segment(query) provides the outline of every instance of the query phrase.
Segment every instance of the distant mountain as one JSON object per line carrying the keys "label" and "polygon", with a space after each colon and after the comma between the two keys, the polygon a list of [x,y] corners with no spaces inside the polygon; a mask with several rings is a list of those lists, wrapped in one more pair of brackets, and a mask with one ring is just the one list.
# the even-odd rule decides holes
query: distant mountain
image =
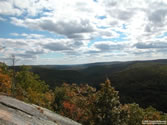
{"label": "distant mountain", "polygon": [[50,86],[54,88],[57,85],[59,85],[63,83],[64,82],[73,83],[77,83],[79,84],[84,83],[88,83],[90,84],[102,82],[110,75],[114,72],[120,71],[121,70],[132,64],[132,62],[103,62],[101,63],[82,64],[80,65],[48,65],[32,66],[32,71],[35,73],[39,74],[42,80],[45,80]]}
{"label": "distant mountain", "polygon": [[107,65],[120,64],[129,64],[133,63],[131,64],[136,63],[156,63],[167,64],[167,59],[161,59],[157,60],[145,60],[141,61],[143,60],[139,61],[127,61],[123,62],[119,61],[109,62],[100,62],[94,63],[82,64],[66,65],[32,65],[32,67],[38,67],[52,69],[67,70],[79,70],[94,66],[103,66]]}
{"label": "distant mountain", "polygon": [[60,85],[65,82],[69,83],[73,83],[82,84],[87,83],[97,88],[98,90],[99,86],[99,82],[100,83],[104,82],[108,77],[110,79],[112,84],[115,88],[117,90],[120,92],[121,102],[124,103],[131,103],[135,102],[139,104],[143,107],[147,107],[147,106],[151,105],[159,110],[161,110],[165,112],[167,112],[167,107],[166,103],[167,97],[167,59],[162,59],[160,60],[137,61],[117,62],[106,62],[86,64],[76,65],[46,65],[32,66],[32,71],[35,73],[39,74],[39,75],[43,81],[44,80],[53,89],[58,85]]}
{"label": "distant mountain", "polygon": [[148,64],[148,65],[153,63],[154,64],[167,64],[167,60],[166,59],[162,59],[160,60],[156,60],[140,61],[136,61],[118,62],[108,62],[92,63],[88,64],[72,65],[46,65],[32,66],[32,71],[40,75],[41,79],[45,80],[47,83],[51,85],[51,87],[55,87],[58,84],[60,84],[64,82],[73,83],[79,83],[77,84],[83,83],[96,84],[100,82],[102,82],[113,73],[121,71],[127,69],[127,68],[135,66],[135,64],[139,64],[143,65]]}
{"label": "distant mountain", "polygon": [[94,66],[99,66],[103,65],[101,66],[106,65],[110,65],[120,63],[122,62],[97,62],[99,63],[95,63],[83,64],[69,65],[36,65],[31,67],[38,67],[50,69],[67,70],[79,70]]}
{"label": "distant mountain", "polygon": [[[53,88],[57,85],[59,85],[63,83],[64,82],[72,83],[76,83],[80,84],[83,83],[87,83],[98,86],[96,84],[100,82],[103,82],[106,78],[110,76],[114,73],[122,71],[126,69],[134,67],[137,64],[139,67],[143,65],[157,64],[164,65],[162,64],[167,64],[167,59],[162,59],[158,60],[154,60],[138,61],[133,61],[121,62],[117,61],[113,62],[102,62],[86,64],[70,65],[32,65],[32,71],[35,73],[39,74],[42,80],[45,80],[47,84],[48,84]],[[17,65],[16,70],[19,70],[19,66],[18,67]]]}

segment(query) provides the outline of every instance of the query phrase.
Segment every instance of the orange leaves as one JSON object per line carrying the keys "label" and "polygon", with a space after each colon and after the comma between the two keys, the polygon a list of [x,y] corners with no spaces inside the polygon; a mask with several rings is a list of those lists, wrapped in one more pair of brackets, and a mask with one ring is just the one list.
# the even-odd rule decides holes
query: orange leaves
{"label": "orange leaves", "polygon": [[63,110],[62,111],[64,115],[76,120],[76,117],[74,115],[76,112],[77,107],[73,104],[67,101],[64,101],[63,104]]}
{"label": "orange leaves", "polygon": [[63,108],[63,113],[61,114],[65,114],[64,115],[69,117],[75,120],[76,121],[81,121],[83,117],[84,113],[84,109],[80,107],[79,107],[75,104],[71,103],[67,101],[64,101],[63,104],[64,110]]}
{"label": "orange leaves", "polygon": [[75,108],[75,105],[70,103],[71,102],[64,101],[63,104],[64,109],[68,110],[71,114],[74,110]]}
{"label": "orange leaves", "polygon": [[3,74],[1,68],[0,70],[0,92],[3,92],[7,94],[11,94],[11,81],[10,77],[6,74]]}
{"label": "orange leaves", "polygon": [[60,87],[57,87],[55,90],[55,100],[56,112],[58,108],[59,113],[72,119],[76,121],[78,121],[82,123],[89,120],[88,119],[92,116],[90,109],[90,108],[93,103],[95,99],[94,92],[95,94],[96,90],[88,85],[83,85],[71,84],[73,85],[68,84],[64,84]]}

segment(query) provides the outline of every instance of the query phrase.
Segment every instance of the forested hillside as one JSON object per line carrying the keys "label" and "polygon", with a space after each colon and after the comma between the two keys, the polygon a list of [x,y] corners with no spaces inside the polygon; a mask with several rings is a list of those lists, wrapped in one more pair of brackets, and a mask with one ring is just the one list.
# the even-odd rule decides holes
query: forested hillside
{"label": "forested hillside", "polygon": [[[66,69],[49,68],[46,66],[35,66],[31,67],[25,66],[16,67],[16,71],[15,78],[13,76],[13,70],[9,68],[5,64],[1,65],[1,80],[0,91],[14,97],[27,102],[36,104],[50,109],[60,114],[68,117],[74,120],[86,125],[88,124],[93,125],[97,124],[101,125],[106,124],[113,123],[113,125],[121,124],[130,125],[140,125],[143,120],[167,120],[167,115],[165,114],[167,107],[166,103],[167,97],[167,66],[166,61],[159,60],[161,61],[137,62],[120,62],[112,64],[108,64],[92,65],[84,68],[80,68],[73,70],[69,67]],[[13,89],[13,83],[15,84]]]}
{"label": "forested hillside", "polygon": [[150,64],[146,64],[138,63],[140,64],[136,64],[124,70],[111,75],[109,78],[110,78],[112,82],[116,89],[120,91],[121,102],[126,103],[128,103],[135,102],[139,104],[143,107],[146,107],[150,105],[162,111],[163,111],[167,112],[167,107],[166,103],[167,97],[167,65],[165,64],[154,64],[148,63]]}
{"label": "forested hillside", "polygon": [[165,60],[155,60],[153,61],[139,61],[125,62],[103,63],[87,64],[83,65],[65,66],[33,66],[31,71],[38,74],[41,78],[42,80],[46,81],[47,84],[49,84],[51,89],[57,87],[55,86],[60,85],[65,82],[72,84],[73,83],[79,84],[83,84],[87,83],[92,86],[98,89],[99,89],[99,85],[104,81],[108,78],[112,81],[112,85],[116,88],[116,90],[120,91],[121,101],[123,103],[131,103],[133,102],[138,103],[144,108],[150,105],[162,111],[163,111],[167,112],[167,106],[165,102],[165,100],[167,100],[167,65],[167,61]]}

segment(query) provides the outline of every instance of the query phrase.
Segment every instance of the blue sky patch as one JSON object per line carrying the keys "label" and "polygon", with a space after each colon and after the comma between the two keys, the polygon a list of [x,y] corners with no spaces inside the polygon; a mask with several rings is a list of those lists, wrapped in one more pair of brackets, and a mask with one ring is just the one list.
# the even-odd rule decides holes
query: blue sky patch
{"label": "blue sky patch", "polygon": [[104,19],[108,17],[104,16],[97,16],[96,18],[103,20]]}
{"label": "blue sky patch", "polygon": [[50,53],[40,55],[39,57],[42,58],[60,58],[64,57],[64,54],[56,52],[48,52]]}

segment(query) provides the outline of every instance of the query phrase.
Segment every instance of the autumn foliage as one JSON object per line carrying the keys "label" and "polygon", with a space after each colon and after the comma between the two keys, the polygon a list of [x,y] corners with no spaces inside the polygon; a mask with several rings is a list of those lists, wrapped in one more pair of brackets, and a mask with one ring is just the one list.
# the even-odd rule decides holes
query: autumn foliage
{"label": "autumn foliage", "polygon": [[25,101],[29,103],[33,103],[47,108],[52,109],[51,104],[53,103],[54,99],[54,95],[52,91],[50,89],[49,91],[49,86],[43,81],[40,80],[38,75],[34,74],[28,70],[30,70],[30,67],[26,67],[25,66],[21,67],[21,72],[17,72],[15,82],[16,80],[16,98],[18,98]]}
{"label": "autumn foliage", "polygon": [[83,122],[87,122],[90,118],[92,114],[91,109],[90,109],[92,104],[93,104],[95,98],[94,97],[94,96],[96,89],[86,84],[84,85],[79,85],[79,86],[75,84],[70,85],[65,83],[60,87],[56,87],[55,92],[55,100],[54,104],[55,110],[56,110],[61,114],[77,121]]}
{"label": "autumn foliage", "polygon": [[149,107],[145,109],[141,108],[138,104],[132,103],[134,104],[121,104],[119,98],[119,93],[112,86],[108,78],[104,83],[101,84],[101,89],[97,90],[87,84],[79,84],[81,85],[73,84],[69,84],[65,83],[55,88],[50,89],[48,85],[44,81],[40,80],[39,76],[31,72],[29,67],[23,66],[20,71],[16,72],[14,82],[15,80],[15,94],[11,93],[12,80],[12,76],[11,74],[12,70],[7,69],[7,67],[1,66],[0,69],[0,93],[5,93],[26,102],[35,104],[52,110],[60,114],[70,118],[81,123],[85,125],[141,125],[143,120],[160,120],[167,121],[167,116],[165,113],[158,111],[153,107]]}
{"label": "autumn foliage", "polygon": [[7,73],[6,75],[3,71],[2,66],[0,69],[0,92],[6,93],[6,94],[10,95],[11,93],[11,79]]}

